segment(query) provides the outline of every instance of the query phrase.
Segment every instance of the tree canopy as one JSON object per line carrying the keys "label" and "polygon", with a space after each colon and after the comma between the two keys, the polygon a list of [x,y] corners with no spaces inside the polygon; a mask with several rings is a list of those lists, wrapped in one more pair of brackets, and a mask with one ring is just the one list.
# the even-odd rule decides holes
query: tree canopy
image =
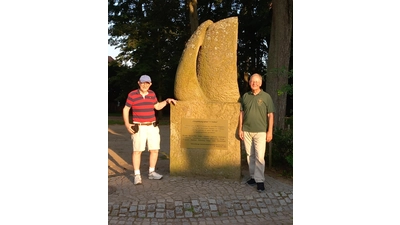
{"label": "tree canopy", "polygon": [[[121,52],[115,60],[120,64],[109,65],[109,102],[124,101],[129,91],[137,88],[137,81],[140,75],[149,74],[152,78],[153,84],[152,88],[156,93],[159,99],[163,99],[167,97],[173,97],[175,73],[182,53],[187,42],[196,26],[207,20],[217,21],[233,16],[237,16],[239,21],[237,61],[239,89],[242,95],[248,86],[244,80],[244,74],[258,73],[265,76],[267,74],[268,56],[271,39],[272,9],[272,0],[263,1],[259,0],[206,0],[202,1],[192,0],[166,0],[162,1],[152,0],[108,0],[109,45],[118,47]],[[265,81],[263,87],[265,91]]]}

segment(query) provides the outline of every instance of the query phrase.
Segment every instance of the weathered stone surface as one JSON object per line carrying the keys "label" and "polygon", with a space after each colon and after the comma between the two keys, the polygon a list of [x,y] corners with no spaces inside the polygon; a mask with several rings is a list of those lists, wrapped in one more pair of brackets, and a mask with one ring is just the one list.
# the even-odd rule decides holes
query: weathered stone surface
{"label": "weathered stone surface", "polygon": [[[177,105],[171,108],[170,132],[170,174],[178,176],[192,176],[194,175],[214,178],[239,179],[241,174],[240,164],[241,160],[240,147],[240,141],[237,134],[237,128],[240,109],[240,103],[205,102],[179,101]],[[181,148],[182,118],[197,119],[215,119],[228,121],[228,149],[207,149],[185,148]]]}
{"label": "weathered stone surface", "polygon": [[[203,176],[215,178],[240,179],[241,172],[240,165],[241,160],[240,147],[240,141],[237,136],[237,130],[240,107],[238,102],[240,95],[237,80],[237,43],[238,21],[237,17],[232,17],[214,23],[209,20],[202,23],[188,41],[182,55],[177,71],[175,81],[175,96],[179,103],[171,108],[170,121],[171,126],[170,143],[170,174],[184,176]],[[223,149],[213,148],[189,148],[190,146],[182,147],[182,119],[202,119],[227,121],[228,148]]]}
{"label": "weathered stone surface", "polygon": [[240,96],[237,81],[237,43],[238,21],[237,17],[232,17],[214,23],[209,20],[202,23],[188,41],[182,55],[177,71],[175,81],[175,96],[178,100],[187,101],[209,101],[232,102],[237,102]]}
{"label": "weathered stone surface", "polygon": [[203,42],[208,26],[214,23],[210,20],[206,20],[208,21],[203,22],[193,34],[187,43],[185,48],[182,54],[180,62],[177,69],[175,81],[175,86],[174,91],[175,97],[179,100],[207,100],[207,98],[204,94],[201,88],[197,78],[196,66],[197,62],[198,52]]}
{"label": "weathered stone surface", "polygon": [[200,86],[206,95],[210,100],[222,102],[237,102],[240,96],[237,80],[237,40],[238,22],[237,17],[227,18],[209,26],[198,57],[198,70]]}

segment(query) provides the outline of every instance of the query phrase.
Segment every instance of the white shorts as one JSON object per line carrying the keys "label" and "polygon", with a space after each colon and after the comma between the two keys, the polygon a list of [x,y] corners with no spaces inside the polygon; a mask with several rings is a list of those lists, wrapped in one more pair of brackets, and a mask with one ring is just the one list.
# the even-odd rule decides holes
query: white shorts
{"label": "white shorts", "polygon": [[159,150],[160,148],[160,137],[159,128],[158,126],[154,127],[153,125],[145,126],[147,125],[141,125],[143,126],[139,126],[139,131],[136,133],[131,135],[131,137],[133,145],[133,151],[145,151],[146,146],[148,150]]}

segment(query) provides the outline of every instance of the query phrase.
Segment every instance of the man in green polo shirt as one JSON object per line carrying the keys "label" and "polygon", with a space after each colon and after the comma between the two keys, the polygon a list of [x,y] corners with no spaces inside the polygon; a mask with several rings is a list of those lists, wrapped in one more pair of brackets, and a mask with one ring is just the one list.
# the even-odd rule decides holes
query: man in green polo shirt
{"label": "man in green polo shirt", "polygon": [[239,137],[243,140],[247,156],[247,160],[249,167],[250,178],[246,183],[252,186],[257,185],[257,189],[260,193],[265,190],[264,184],[265,178],[264,174],[265,168],[265,159],[264,159],[266,147],[266,142],[270,142],[272,140],[273,132],[273,125],[274,119],[273,114],[275,110],[271,96],[260,88],[262,84],[262,76],[256,73],[250,77],[249,84],[251,88],[251,91],[245,93],[241,99],[241,110],[239,118]]}

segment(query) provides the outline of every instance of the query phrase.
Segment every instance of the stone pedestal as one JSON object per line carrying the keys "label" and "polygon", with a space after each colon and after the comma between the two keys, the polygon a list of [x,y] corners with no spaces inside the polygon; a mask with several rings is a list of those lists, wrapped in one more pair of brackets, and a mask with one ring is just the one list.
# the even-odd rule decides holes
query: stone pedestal
{"label": "stone pedestal", "polygon": [[207,177],[217,179],[235,179],[239,180],[241,176],[241,163],[240,140],[238,137],[237,130],[240,108],[240,104],[236,102],[227,102],[229,103],[220,102],[183,101],[178,101],[177,105],[171,107],[170,124],[170,174],[180,176],[194,176]]}

